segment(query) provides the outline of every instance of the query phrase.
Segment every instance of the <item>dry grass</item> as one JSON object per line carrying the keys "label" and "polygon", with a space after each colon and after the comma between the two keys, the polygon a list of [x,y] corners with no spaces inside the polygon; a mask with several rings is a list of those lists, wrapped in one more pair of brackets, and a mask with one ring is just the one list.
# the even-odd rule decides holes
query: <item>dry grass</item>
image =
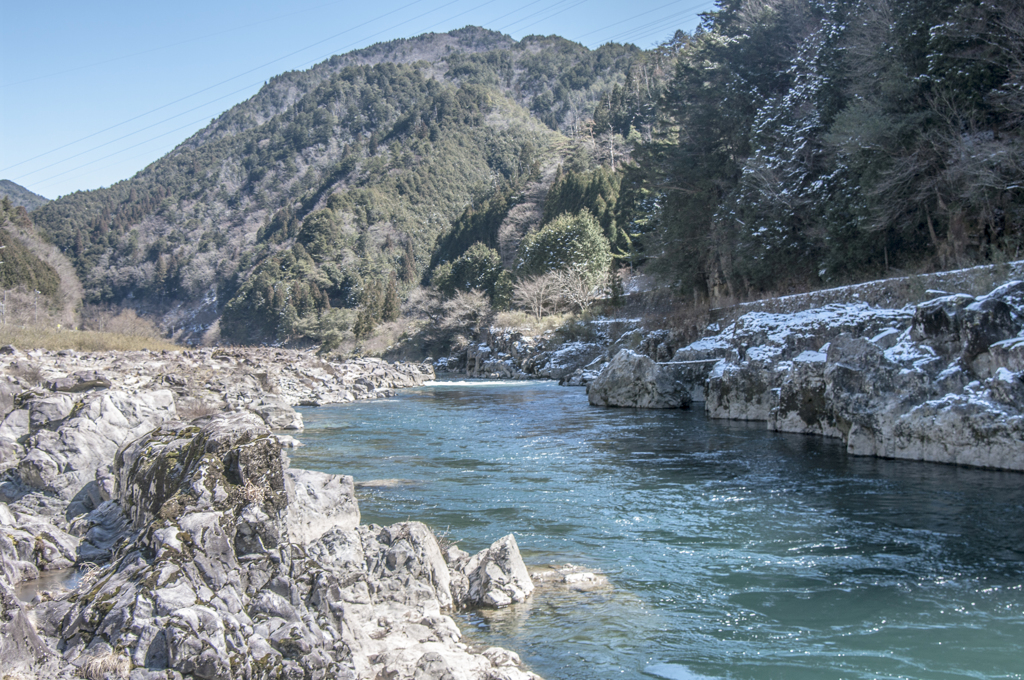
{"label": "dry grass", "polygon": [[222,409],[218,406],[202,400],[194,398],[183,398],[176,401],[175,407],[178,418],[183,421],[190,422],[198,418],[214,415],[221,412]]}
{"label": "dry grass", "polygon": [[547,332],[557,330],[576,316],[570,313],[554,314],[537,318],[525,311],[502,311],[496,315],[492,325],[498,328],[509,328],[522,331],[531,335],[541,335]]}
{"label": "dry grass", "polygon": [[69,349],[79,351],[97,351],[178,350],[182,348],[166,339],[98,331],[80,331],[57,329],[7,326],[0,329],[0,345],[12,345],[23,350],[35,349],[58,350]]}
{"label": "dry grass", "polygon": [[112,651],[104,655],[89,658],[82,667],[83,674],[90,680],[106,680],[110,677],[127,679],[131,669],[131,659]]}
{"label": "dry grass", "polygon": [[251,480],[247,480],[242,490],[242,494],[247,503],[259,506],[263,504],[266,496],[266,490],[262,487],[255,485]]}

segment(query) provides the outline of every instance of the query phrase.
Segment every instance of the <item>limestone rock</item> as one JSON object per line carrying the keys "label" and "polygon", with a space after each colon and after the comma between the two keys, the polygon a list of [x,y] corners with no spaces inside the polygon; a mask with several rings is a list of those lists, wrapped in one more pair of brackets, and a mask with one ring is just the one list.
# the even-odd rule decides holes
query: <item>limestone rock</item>
{"label": "limestone rock", "polygon": [[721,359],[715,366],[708,377],[705,407],[708,417],[741,420],[767,420],[771,406],[775,375],[770,365],[759,362],[743,362],[738,364]]}
{"label": "limestone rock", "polygon": [[806,352],[794,360],[791,369],[785,373],[778,390],[773,390],[767,428],[774,431],[841,437],[842,433],[836,425],[835,416],[826,395],[827,384],[825,378],[827,355],[820,352]]}
{"label": "limestone rock", "polygon": [[104,374],[96,371],[78,371],[66,377],[56,378],[48,383],[48,387],[53,391],[58,392],[76,393],[85,392],[94,389],[106,389],[111,387],[112,383]]}
{"label": "limestone rock", "polygon": [[461,606],[484,606],[498,608],[526,601],[534,590],[534,585],[522,559],[514,536],[510,534],[495,542],[487,549],[471,557],[461,569],[468,580],[468,591]]}
{"label": "limestone rock", "polygon": [[358,504],[355,497],[354,481],[351,476],[334,475],[306,470],[287,469],[285,479],[288,495],[288,504],[286,518],[288,532],[291,542],[303,545],[309,544],[336,527],[345,530],[357,528],[360,520]]}
{"label": "limestone rock", "polygon": [[691,402],[689,390],[679,379],[678,373],[671,368],[657,364],[651,359],[628,350],[621,350],[603,371],[587,388],[589,402],[593,405],[606,406],[621,406],[643,408],[688,408]]}
{"label": "limestone rock", "polygon": [[249,409],[258,414],[271,430],[303,430],[302,416],[281,397],[265,396],[260,400],[250,405]]}

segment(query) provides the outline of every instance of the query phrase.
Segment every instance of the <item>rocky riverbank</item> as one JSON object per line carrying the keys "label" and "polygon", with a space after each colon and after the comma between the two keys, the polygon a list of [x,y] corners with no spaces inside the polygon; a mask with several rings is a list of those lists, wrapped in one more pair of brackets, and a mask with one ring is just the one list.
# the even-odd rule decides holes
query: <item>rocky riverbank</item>
{"label": "rocky riverbank", "polygon": [[588,387],[589,402],[598,405],[675,408],[701,402],[710,418],[765,421],[769,430],[843,438],[850,454],[940,462],[1008,470],[1024,470],[1024,282],[1010,281],[981,296],[935,290],[925,292],[928,301],[891,309],[862,302],[837,303],[790,313],[746,312],[723,329],[714,328],[706,337],[676,351],[670,361],[658,361],[629,350],[621,351]]}
{"label": "rocky riverbank", "polygon": [[[4,348],[0,357],[0,402],[4,409],[0,448],[0,669],[5,677],[174,678],[478,678],[518,680],[533,678],[513,652],[497,648],[474,650],[465,645],[450,613],[460,608],[510,605],[527,599],[534,588],[511,534],[473,557],[453,546],[441,546],[427,526],[411,521],[387,527],[360,525],[352,478],[290,469],[286,450],[295,440],[271,431],[303,427],[294,405],[335,403],[384,396],[434,377],[430,366],[363,360],[336,364],[304,352],[266,349],[84,354],[33,352]],[[80,579],[74,587],[43,590],[29,603],[19,601],[14,588],[46,572],[77,569]]]}

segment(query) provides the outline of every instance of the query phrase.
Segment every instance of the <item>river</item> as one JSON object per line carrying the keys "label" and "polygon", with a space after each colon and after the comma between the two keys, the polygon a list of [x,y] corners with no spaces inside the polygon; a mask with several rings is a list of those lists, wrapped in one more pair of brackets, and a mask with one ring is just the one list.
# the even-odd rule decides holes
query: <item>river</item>
{"label": "river", "polygon": [[1024,475],[931,464],[850,457],[837,440],[766,432],[764,424],[708,420],[702,412],[591,408],[582,389],[537,382],[463,382],[404,390],[391,399],[304,410],[304,446],[292,453],[292,466],[354,475],[357,481],[390,480],[359,490],[363,523],[422,520],[472,553],[513,531],[528,565],[575,564],[607,574],[612,587],[583,594],[545,588],[529,603],[498,612],[461,615],[457,618],[470,642],[513,648],[530,668],[548,680],[731,679],[1024,678]]}

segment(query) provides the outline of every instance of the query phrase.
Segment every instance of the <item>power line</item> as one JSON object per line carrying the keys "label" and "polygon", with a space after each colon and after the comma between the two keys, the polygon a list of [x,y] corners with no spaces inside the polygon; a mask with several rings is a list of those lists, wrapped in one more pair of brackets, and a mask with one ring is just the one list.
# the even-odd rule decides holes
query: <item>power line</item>
{"label": "power line", "polygon": [[487,1],[470,9],[460,13],[425,29],[425,32],[430,32],[439,27],[459,17],[474,11],[498,1],[499,0],[487,0]]}
{"label": "power line", "polygon": [[[703,12],[692,12],[688,14],[685,10],[684,12],[675,13],[662,18],[625,31],[607,38],[604,42],[616,42],[624,40],[628,38],[636,40],[665,31],[664,23],[674,19],[685,18],[690,18],[700,16]],[[714,4],[714,2],[705,2],[690,8],[691,10],[696,8]],[[653,30],[647,30],[645,29],[653,28]]]}
{"label": "power line", "polygon": [[180,127],[142,141],[109,154],[100,158],[89,161],[84,164],[57,174],[41,181],[39,184],[44,184],[64,175],[70,173],[119,154],[134,148],[138,147],[165,136],[193,126],[204,121],[206,118],[204,117]]}
{"label": "power line", "polygon": [[[577,36],[577,41],[580,41],[580,39],[615,26],[620,26],[623,22],[619,21],[604,27],[590,31],[590,32]],[[674,1],[658,7],[638,15],[633,16],[631,19],[635,19],[641,16],[655,12],[665,8],[666,7],[677,4],[680,0],[674,0]]]}
{"label": "power line", "polygon": [[544,1],[546,0],[534,0],[534,2],[531,2],[514,10],[494,19],[490,23],[494,23],[525,9],[532,6]]}
{"label": "power line", "polygon": [[523,31],[529,28],[545,21],[553,17],[563,13],[580,5],[585,3],[588,0],[579,0],[581,1],[548,15],[532,23],[522,27],[516,30]]}
{"label": "power line", "polygon": [[569,0],[560,0],[551,5],[512,22],[496,30],[502,32],[519,23],[551,9],[568,1]]}
{"label": "power line", "polygon": [[[397,13],[423,1],[414,0],[397,9],[386,13],[352,28],[319,41],[243,73],[201,90],[123,122],[87,136],[4,169],[0,172],[10,169],[98,135],[185,100],[196,95],[236,79],[313,47]],[[63,163],[145,131],[218,101],[235,95],[261,83],[257,82],[225,95],[216,98],[198,106],[142,128],[105,143],[28,173],[30,175]],[[140,146],[152,141],[197,124],[204,120],[204,118],[171,131],[147,139],[133,145],[71,169],[51,176],[39,183],[45,184],[57,178]],[[452,1],[411,18],[398,23],[332,52],[330,56],[369,40],[456,3],[460,0]],[[517,20],[497,30],[503,30],[546,12],[570,0],[560,0],[559,2]],[[571,9],[587,1],[580,1],[549,14],[543,18],[525,26],[518,30],[523,30]],[[644,29],[650,26],[666,21],[680,13],[676,13],[657,21],[648,23],[625,32],[620,35],[628,35]],[[445,20],[449,21],[491,4],[498,0],[489,0],[473,8],[459,13]],[[497,18],[501,19],[522,11],[537,4],[543,0],[535,0]],[[669,3],[656,9],[636,16],[642,16],[676,3]],[[327,57],[322,57],[301,66],[322,62]],[[584,35],[589,35],[611,27],[606,27],[592,31]],[[651,33],[655,33],[663,29],[659,28]],[[708,2],[698,6],[714,3]]]}
{"label": "power line", "polygon": [[60,160],[32,171],[23,174],[22,177],[27,177],[86,154],[135,135],[146,130],[151,129],[165,123],[202,108],[220,100],[250,89],[253,85],[248,85],[244,87],[193,108],[134,131],[122,136]]}
{"label": "power line", "polygon": [[[603,40],[603,42],[617,42],[622,40],[645,28],[654,26],[676,18],[686,18],[700,15],[700,12],[692,12],[692,10],[710,5],[714,5],[716,0],[708,0],[710,1],[694,5],[683,11],[671,14],[651,22],[621,32]],[[593,31],[589,34],[597,33],[601,31],[621,25],[622,21]]]}
{"label": "power line", "polygon": [[337,0],[293,12],[276,16],[250,23],[207,34],[129,54],[115,57],[105,60],[82,65],[73,68],[41,75],[15,82],[0,84],[0,88],[4,88],[36,81],[48,78],[75,72],[159,51],[226,34],[305,13],[333,5],[341,4],[346,0]]}
{"label": "power line", "polygon": [[617,42],[630,39],[634,37],[641,37],[648,34],[653,28],[653,32],[658,32],[664,30],[666,24],[675,20],[695,16],[696,14],[684,11],[672,14],[625,31],[614,36],[610,39]]}
{"label": "power line", "polygon": [[290,57],[316,46],[391,15],[395,14],[425,0],[413,0],[413,1],[393,11],[386,13],[357,26],[319,41],[242,73],[158,107],[109,127],[30,158],[0,169],[0,172],[5,172],[11,169],[99,135],[181,102],[197,95],[215,88]]}
{"label": "power line", "polygon": [[[310,48],[328,41],[408,8],[423,1],[415,0],[397,9],[372,19],[357,26],[315,43],[214,85],[203,89],[128,120],[46,152],[37,156],[0,170],[2,172],[88,139],[172,105],[231,81],[306,50]],[[220,100],[234,95],[260,84],[256,82],[180,113],[89,149],[30,172],[22,177],[29,176],[117,142],[167,122]],[[344,50],[367,41],[410,22],[419,19],[458,2],[461,0],[452,0],[447,3],[363,38],[340,49]],[[471,9],[444,20],[449,21],[454,18],[492,3],[498,0],[489,0]],[[38,183],[42,184],[83,167],[87,167],[88,163],[71,170],[50,177]],[[163,136],[168,133],[164,133],[155,137],[145,140],[126,149],[131,149]],[[321,57],[302,65],[322,62],[326,57]],[[116,152],[91,162],[94,162],[108,158],[120,152]],[[327,57],[331,56],[341,50],[335,50]],[[178,127],[175,131],[183,129]],[[189,127],[193,123],[183,127]]]}

